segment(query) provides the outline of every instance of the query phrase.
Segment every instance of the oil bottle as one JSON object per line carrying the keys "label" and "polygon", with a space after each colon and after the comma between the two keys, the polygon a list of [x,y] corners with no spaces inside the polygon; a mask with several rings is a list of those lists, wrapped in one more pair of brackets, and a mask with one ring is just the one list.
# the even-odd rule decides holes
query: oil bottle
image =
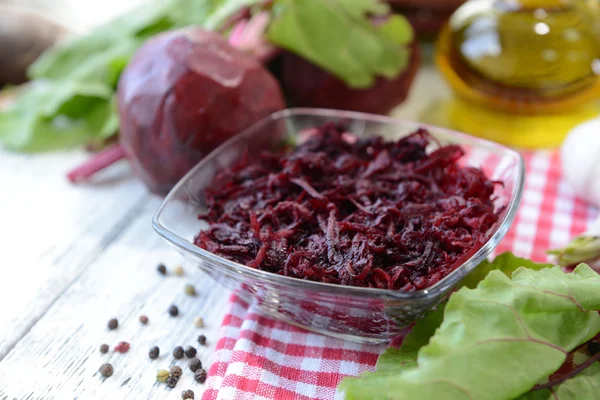
{"label": "oil bottle", "polygon": [[597,101],[600,97],[600,8],[598,0],[470,0],[461,6],[452,16],[440,34],[436,51],[436,62],[442,74],[457,95],[455,99],[446,104],[445,113],[450,124],[454,128],[518,147],[547,147],[559,145],[573,125],[600,114],[600,107]]}

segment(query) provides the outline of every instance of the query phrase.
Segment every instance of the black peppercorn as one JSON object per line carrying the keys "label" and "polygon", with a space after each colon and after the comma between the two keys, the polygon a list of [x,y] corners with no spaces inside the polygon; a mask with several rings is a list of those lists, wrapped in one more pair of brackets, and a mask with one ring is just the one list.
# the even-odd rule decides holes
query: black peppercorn
{"label": "black peppercorn", "polygon": [[166,381],[167,386],[170,388],[175,388],[177,384],[179,379],[172,376],[170,376]]}
{"label": "black peppercorn", "polygon": [[104,364],[102,364],[99,369],[99,371],[104,378],[109,377],[113,375],[114,370],[112,365],[108,363]]}
{"label": "black peppercorn", "polygon": [[182,374],[182,369],[178,366],[172,366],[170,370],[170,374],[171,376],[176,378],[180,378]]}
{"label": "black peppercorn", "polygon": [[157,267],[157,271],[162,275],[166,275],[167,272],[166,267],[165,265],[161,263]]}
{"label": "black peppercorn", "polygon": [[598,342],[594,342],[590,341],[587,346],[589,354],[592,356],[593,356],[600,352],[600,343]]}
{"label": "black peppercorn", "polygon": [[190,360],[188,365],[190,370],[193,372],[195,372],[200,369],[202,368],[202,364],[200,360],[199,359],[194,357]]}
{"label": "black peppercorn", "polygon": [[113,330],[117,328],[118,326],[118,320],[115,318],[108,320],[108,328],[111,330]]}
{"label": "black peppercorn", "polygon": [[191,390],[186,390],[182,392],[182,396],[181,394],[183,400],[190,399],[194,400],[193,399],[195,398],[194,392]]}
{"label": "black peppercorn", "polygon": [[189,346],[185,349],[185,354],[188,358],[192,358],[196,356],[197,352],[197,351],[194,347],[190,346]]}
{"label": "black peppercorn", "polygon": [[178,315],[179,311],[177,306],[173,305],[171,305],[168,310],[169,314],[174,317],[176,317]]}
{"label": "black peppercorn", "polygon": [[198,343],[201,345],[205,345],[207,339],[205,335],[199,335],[197,339]]}
{"label": "black peppercorn", "polygon": [[194,377],[195,381],[199,383],[204,383],[206,380],[207,374],[205,370],[204,369],[200,369],[195,372]]}
{"label": "black peppercorn", "polygon": [[174,348],[172,353],[175,359],[182,359],[184,356],[184,351],[182,347],[180,346],[178,346]]}
{"label": "black peppercorn", "polygon": [[159,357],[160,351],[159,347],[155,346],[154,346],[150,349],[149,354],[149,358],[151,359],[155,359]]}
{"label": "black peppercorn", "polygon": [[146,325],[147,324],[149,320],[147,316],[143,315],[142,314],[139,318],[139,320],[142,324]]}
{"label": "black peppercorn", "polygon": [[104,354],[108,352],[109,348],[110,347],[106,344],[102,344],[100,347],[100,352]]}

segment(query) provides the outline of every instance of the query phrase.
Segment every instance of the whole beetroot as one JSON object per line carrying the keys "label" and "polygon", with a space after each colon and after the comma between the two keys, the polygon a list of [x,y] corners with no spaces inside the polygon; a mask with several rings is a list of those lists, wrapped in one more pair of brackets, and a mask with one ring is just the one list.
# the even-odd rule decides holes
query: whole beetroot
{"label": "whole beetroot", "polygon": [[284,91],[293,105],[303,107],[316,107],[355,111],[379,114],[386,114],[406,99],[413,80],[420,64],[420,53],[416,42],[410,45],[411,57],[407,69],[396,77],[392,79],[378,77],[374,85],[366,89],[354,89],[347,86],[345,82],[310,62],[291,53],[284,53],[280,60],[279,70],[280,82]]}
{"label": "whole beetroot", "polygon": [[250,125],[273,112],[285,108],[283,96],[276,80],[256,59],[230,46],[225,39],[218,34],[198,28],[187,28],[157,35],[143,45],[123,72],[118,85],[118,105],[121,122],[120,139],[121,146],[137,174],[153,192],[164,194],[199,161],[226,140]]}
{"label": "whole beetroot", "polygon": [[285,108],[283,97],[276,81],[258,60],[233,48],[219,34],[196,28],[188,28],[158,35],[147,42],[136,54],[121,76],[118,89],[118,102],[121,121],[121,143],[136,172],[152,191],[159,193],[166,192],[199,161],[227,139],[260,119],[277,110]]}

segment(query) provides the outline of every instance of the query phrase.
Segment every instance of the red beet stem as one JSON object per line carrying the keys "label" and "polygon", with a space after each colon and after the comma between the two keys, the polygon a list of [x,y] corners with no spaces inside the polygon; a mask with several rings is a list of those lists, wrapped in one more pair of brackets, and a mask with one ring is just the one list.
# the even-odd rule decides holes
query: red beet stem
{"label": "red beet stem", "polygon": [[67,177],[71,182],[76,183],[84,180],[90,177],[97,172],[126,157],[126,155],[122,146],[117,144],[106,149],[98,153],[81,165],[72,170],[67,173]]}

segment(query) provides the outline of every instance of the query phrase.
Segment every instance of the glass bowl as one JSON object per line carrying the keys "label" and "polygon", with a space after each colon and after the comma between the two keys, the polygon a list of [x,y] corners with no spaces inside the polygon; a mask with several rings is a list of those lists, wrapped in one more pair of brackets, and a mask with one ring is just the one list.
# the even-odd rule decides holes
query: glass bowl
{"label": "glass bowl", "polygon": [[[204,159],[179,182],[168,195],[152,219],[156,231],[191,263],[197,266],[219,283],[235,291],[245,301],[256,304],[264,314],[312,331],[349,340],[376,343],[388,341],[442,300],[471,271],[491,253],[506,233],[514,218],[521,196],[525,172],[523,159],[517,152],[497,144],[463,134],[436,127],[379,116],[353,112],[318,109],[289,109],[275,113],[232,138]],[[389,140],[396,140],[422,127],[427,129],[442,145],[453,143],[461,145],[467,154],[461,161],[464,165],[481,167],[491,179],[501,181],[503,185],[496,185],[496,206],[503,209],[497,224],[490,230],[488,242],[466,255],[461,265],[433,286],[421,291],[405,292],[371,288],[351,287],[303,280],[279,275],[255,269],[230,261],[194,245],[194,237],[209,225],[197,217],[205,210],[203,191],[212,181],[216,174],[244,155],[259,154],[261,150],[273,148],[293,140],[297,143],[301,132],[330,121],[345,121],[349,131],[358,136],[379,135]]]}

